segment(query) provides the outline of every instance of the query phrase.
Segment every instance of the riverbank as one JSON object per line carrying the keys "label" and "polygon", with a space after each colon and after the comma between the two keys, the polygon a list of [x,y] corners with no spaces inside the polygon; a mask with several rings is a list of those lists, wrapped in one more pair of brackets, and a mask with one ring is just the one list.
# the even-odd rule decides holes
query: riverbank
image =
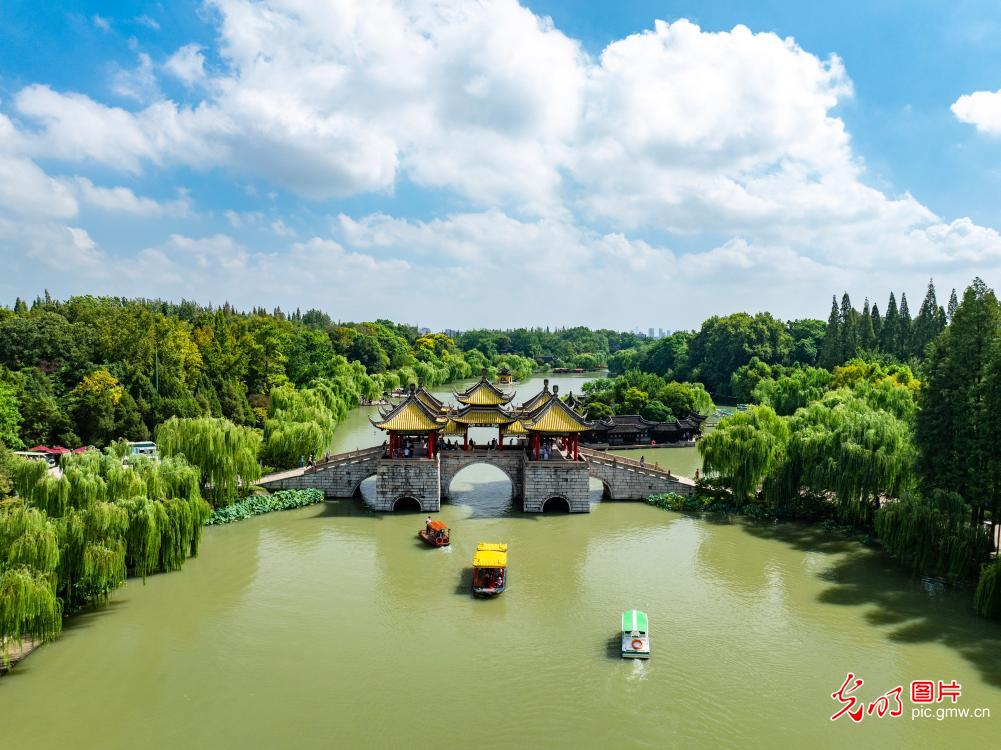
{"label": "riverbank", "polygon": [[42,642],[28,639],[19,643],[7,653],[7,645],[0,646],[0,676],[4,675],[12,669],[42,645]]}

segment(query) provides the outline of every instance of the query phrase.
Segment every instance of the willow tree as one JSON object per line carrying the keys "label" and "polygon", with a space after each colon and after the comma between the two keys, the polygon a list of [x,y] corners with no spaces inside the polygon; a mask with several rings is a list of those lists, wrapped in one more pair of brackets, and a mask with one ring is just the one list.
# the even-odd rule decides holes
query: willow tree
{"label": "willow tree", "polygon": [[8,644],[15,644],[27,639],[43,641],[55,638],[61,630],[62,608],[52,586],[51,575],[24,566],[12,568],[0,568],[0,650],[5,658]]}
{"label": "willow tree", "polygon": [[787,423],[768,406],[755,406],[724,419],[698,443],[706,474],[715,476],[732,491],[736,503],[741,504],[755,493],[762,480],[781,461],[789,434]]}
{"label": "willow tree", "polygon": [[157,427],[156,438],[161,453],[166,457],[183,455],[189,463],[198,467],[201,472],[202,494],[216,506],[228,504],[235,499],[241,482],[248,483],[255,481],[260,477],[261,470],[257,458],[261,442],[260,434],[252,429],[235,425],[227,420],[211,418],[183,419],[173,417]]}
{"label": "willow tree", "polygon": [[988,529],[981,524],[970,523],[970,509],[958,493],[936,490],[926,495],[906,492],[902,499],[885,502],[875,516],[875,529],[883,545],[891,555],[899,559],[915,573],[942,577],[952,581],[975,579],[982,563],[990,557],[991,545]]}
{"label": "willow tree", "polygon": [[317,387],[297,390],[290,386],[273,390],[269,417],[265,424],[262,457],[272,465],[283,468],[296,465],[301,458],[321,453],[328,449],[333,439],[338,419],[346,413],[346,406],[342,398],[328,385],[321,384]]}
{"label": "willow tree", "polygon": [[792,500],[803,489],[822,495],[833,495],[837,502],[840,517],[847,522],[869,525],[882,497],[897,497],[913,483],[915,452],[910,428],[906,423],[892,414],[872,407],[866,400],[843,388],[798,411],[789,419],[789,438],[784,461],[768,482],[766,493],[773,504],[780,505]]}
{"label": "willow tree", "polygon": [[28,507],[22,499],[12,499],[0,502],[0,646],[27,638],[45,640],[55,637],[61,628],[62,607],[56,595],[56,572],[59,562],[59,542],[56,528],[41,511]]}

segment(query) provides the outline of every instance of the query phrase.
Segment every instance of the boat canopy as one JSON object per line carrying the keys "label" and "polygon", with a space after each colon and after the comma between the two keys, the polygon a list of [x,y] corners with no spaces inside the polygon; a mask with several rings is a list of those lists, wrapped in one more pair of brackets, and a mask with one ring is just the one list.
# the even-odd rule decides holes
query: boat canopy
{"label": "boat canopy", "polygon": [[507,564],[507,544],[489,543],[481,543],[477,545],[473,563],[474,568],[505,568]]}
{"label": "boat canopy", "polygon": [[622,632],[635,632],[646,633],[648,629],[648,619],[646,613],[635,609],[623,612],[622,617]]}
{"label": "boat canopy", "polygon": [[448,529],[447,525],[440,521],[435,520],[428,523],[428,528],[433,531],[447,531]]}

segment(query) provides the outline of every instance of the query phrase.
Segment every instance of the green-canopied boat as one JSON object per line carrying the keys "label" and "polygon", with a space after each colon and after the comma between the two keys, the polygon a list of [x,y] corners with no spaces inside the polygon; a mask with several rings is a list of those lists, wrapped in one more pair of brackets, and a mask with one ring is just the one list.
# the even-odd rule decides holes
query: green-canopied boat
{"label": "green-canopied boat", "polygon": [[623,658],[633,658],[648,659],[650,655],[650,646],[648,630],[648,618],[645,612],[633,609],[623,612],[621,620],[621,654]]}

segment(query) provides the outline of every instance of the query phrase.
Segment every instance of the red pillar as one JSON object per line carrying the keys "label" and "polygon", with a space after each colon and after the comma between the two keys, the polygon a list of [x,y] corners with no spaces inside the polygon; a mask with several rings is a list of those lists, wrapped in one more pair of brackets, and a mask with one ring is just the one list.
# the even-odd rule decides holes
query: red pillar
{"label": "red pillar", "polygon": [[435,447],[435,443],[436,433],[432,431],[429,433],[428,444],[428,455],[429,459],[433,459],[434,455]]}
{"label": "red pillar", "polygon": [[541,439],[540,435],[537,433],[533,436],[534,442],[534,448],[535,460],[539,460]]}
{"label": "red pillar", "polygon": [[499,425],[498,428],[498,450],[503,450],[503,427]]}
{"label": "red pillar", "polygon": [[463,448],[464,450],[468,450],[468,426],[466,426],[464,432],[464,441]]}
{"label": "red pillar", "polygon": [[579,460],[579,434],[575,434],[573,438],[574,450],[574,461]]}

